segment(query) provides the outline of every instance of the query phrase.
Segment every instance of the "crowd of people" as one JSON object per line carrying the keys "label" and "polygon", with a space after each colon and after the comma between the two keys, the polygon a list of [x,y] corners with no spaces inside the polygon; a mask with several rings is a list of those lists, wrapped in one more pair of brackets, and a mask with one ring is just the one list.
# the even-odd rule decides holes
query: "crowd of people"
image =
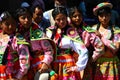
{"label": "crowd of people", "polygon": [[[1,35],[0,42],[0,80],[102,80],[120,80],[120,59],[119,54],[120,50],[120,29],[116,22],[112,22],[112,11],[113,5],[109,2],[103,2],[96,5],[93,9],[93,15],[97,17],[98,21],[96,24],[92,25],[87,24],[84,20],[85,15],[86,17],[85,10],[79,6],[74,6],[68,7],[65,0],[54,0],[54,4],[55,8],[45,11],[44,7],[36,2],[32,6],[25,2],[17,9],[12,13],[8,11],[3,11],[0,16],[0,37]],[[82,2],[81,5],[85,5]]]}

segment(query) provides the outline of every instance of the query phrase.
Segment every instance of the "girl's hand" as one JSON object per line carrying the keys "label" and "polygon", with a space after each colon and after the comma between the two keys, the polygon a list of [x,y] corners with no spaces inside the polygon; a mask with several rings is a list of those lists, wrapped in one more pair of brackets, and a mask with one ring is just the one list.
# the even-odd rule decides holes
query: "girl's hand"
{"label": "girl's hand", "polygon": [[41,69],[38,71],[41,73],[47,72],[48,68],[49,68],[47,64],[45,63],[43,63]]}
{"label": "girl's hand", "polygon": [[69,73],[73,71],[72,68],[73,67],[67,67],[66,70],[67,73]]}
{"label": "girl's hand", "polygon": [[99,36],[97,37],[101,38],[101,35],[99,31],[97,31],[95,32],[96,36]]}

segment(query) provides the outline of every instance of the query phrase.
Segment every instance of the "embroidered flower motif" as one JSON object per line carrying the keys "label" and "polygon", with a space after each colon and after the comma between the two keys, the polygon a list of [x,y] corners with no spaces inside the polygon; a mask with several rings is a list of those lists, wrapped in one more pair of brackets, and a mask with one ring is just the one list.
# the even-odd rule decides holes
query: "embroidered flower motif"
{"label": "embroidered flower motif", "polygon": [[25,38],[20,34],[18,34],[17,37],[19,40],[23,40]]}
{"label": "embroidered flower motif", "polygon": [[76,32],[75,28],[69,28],[67,31],[67,35],[73,38],[77,36],[77,32]]}
{"label": "embroidered flower motif", "polygon": [[33,32],[32,37],[34,37],[36,39],[42,37],[43,33],[41,30],[37,29],[34,31]]}

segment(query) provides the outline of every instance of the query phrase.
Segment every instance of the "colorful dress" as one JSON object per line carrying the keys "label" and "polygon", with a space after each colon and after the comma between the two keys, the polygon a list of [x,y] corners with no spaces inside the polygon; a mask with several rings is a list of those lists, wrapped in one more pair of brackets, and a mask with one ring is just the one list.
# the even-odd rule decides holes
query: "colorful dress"
{"label": "colorful dress", "polygon": [[[15,78],[20,79],[26,74],[29,67],[29,61],[28,63],[29,56],[25,57],[23,56],[24,52],[27,54],[29,54],[28,47],[25,45],[23,44],[19,45],[21,44],[17,44],[17,40],[15,36],[13,35],[15,34],[7,35],[3,35],[1,32],[0,34],[1,38],[0,41],[1,45],[0,54],[1,52],[0,64],[4,65],[6,67],[5,69],[5,73],[3,75],[5,76],[6,74],[6,79],[8,79]],[[27,62],[26,63],[22,63],[22,62],[24,58]],[[26,65],[28,66],[25,66]]]}
{"label": "colorful dress", "polygon": [[[55,44],[56,42],[57,47],[57,51],[56,58],[53,64],[54,65],[53,68],[56,72],[58,75],[58,80],[81,80],[80,73],[80,71],[84,69],[86,66],[88,59],[88,51],[82,41],[80,37],[78,36],[75,38],[70,37],[72,36],[72,34],[75,35],[79,35],[75,33],[75,34],[74,33],[74,31],[71,31],[71,28],[69,28],[65,31],[67,32],[64,32],[65,29],[61,30],[61,29],[56,28],[56,26],[52,26],[48,28],[46,34],[47,36],[53,40],[54,40]],[[73,72],[69,73],[66,72],[66,68],[68,67],[72,67],[74,69]],[[73,56],[73,54],[74,50],[77,54],[78,53],[79,56],[75,58],[79,58],[78,59],[76,63],[75,60]]]}
{"label": "colorful dress", "polygon": [[[9,36],[8,35],[4,35],[1,31],[0,35],[1,39],[0,37],[0,79],[4,79],[3,80],[7,79],[6,72],[6,68],[4,56],[6,53],[5,52],[7,48],[9,40]],[[1,75],[2,75],[2,76],[1,77]]]}
{"label": "colorful dress", "polygon": [[[119,72],[120,68],[120,62],[117,56],[117,52],[119,48],[118,46],[120,43],[119,44],[120,40],[120,29],[117,27],[113,27],[109,26],[107,30],[105,31],[100,32],[101,36],[102,35],[101,39],[104,44],[105,48],[105,50],[104,54],[100,57],[98,59],[96,62],[96,68],[95,73],[94,80],[102,80],[100,79],[105,80],[120,80],[120,70]],[[93,29],[98,30],[99,28],[99,24],[96,25],[95,26],[94,24]]]}
{"label": "colorful dress", "polygon": [[[52,62],[54,58],[53,57],[56,52],[55,48],[53,50],[53,47],[55,47],[55,44],[54,42],[46,37],[42,30],[39,29],[38,25],[37,25],[33,23],[32,23],[31,27],[25,32],[24,30],[21,25],[20,27],[19,25],[19,29],[20,28],[18,32],[19,32],[18,35],[19,36],[24,39],[28,42],[30,43],[30,49],[29,47],[31,54],[30,52],[31,58],[31,64],[30,69],[28,73],[28,79],[30,80],[34,80],[34,77],[35,75],[41,67],[42,65],[42,63],[46,63],[50,69],[51,62]],[[24,31],[25,33],[23,34]]]}
{"label": "colorful dress", "polygon": [[79,34],[82,38],[82,39],[84,42],[84,43],[88,49],[89,53],[87,54],[89,54],[89,58],[88,63],[84,71],[83,80],[93,80],[94,74],[95,65],[95,61],[101,56],[103,55],[104,51],[104,46],[102,42],[99,37],[95,34],[95,30],[90,27],[89,25],[83,24],[82,26],[77,29]]}

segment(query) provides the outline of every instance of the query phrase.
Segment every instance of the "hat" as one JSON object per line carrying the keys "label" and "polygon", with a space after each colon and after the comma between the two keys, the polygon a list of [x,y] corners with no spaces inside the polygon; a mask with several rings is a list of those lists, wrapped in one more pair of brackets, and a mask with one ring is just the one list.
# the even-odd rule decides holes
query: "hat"
{"label": "hat", "polygon": [[105,7],[109,7],[111,10],[113,6],[112,4],[107,2],[105,2],[98,4],[94,9],[93,7],[93,12],[96,17],[97,14],[99,9],[101,9]]}
{"label": "hat", "polygon": [[21,5],[21,7],[30,7],[30,6],[27,2],[23,2]]}

